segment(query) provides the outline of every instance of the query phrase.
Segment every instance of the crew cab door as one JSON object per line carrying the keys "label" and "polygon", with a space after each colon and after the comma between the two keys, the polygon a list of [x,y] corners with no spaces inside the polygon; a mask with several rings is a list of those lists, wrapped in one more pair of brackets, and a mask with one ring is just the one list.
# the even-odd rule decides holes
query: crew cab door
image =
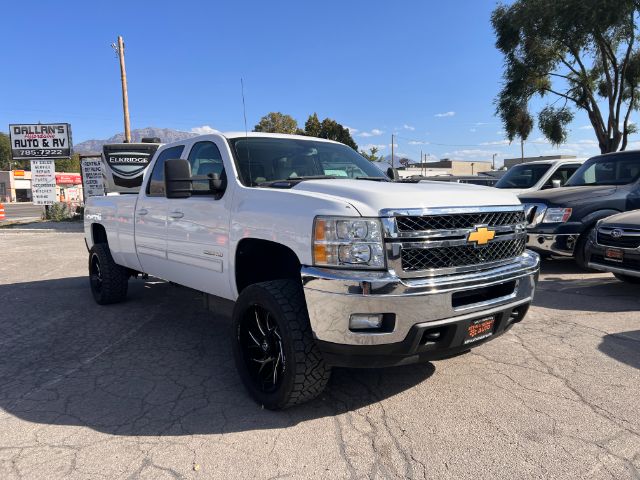
{"label": "crew cab door", "polygon": [[148,181],[139,194],[135,214],[135,239],[137,255],[145,273],[167,280],[171,280],[171,270],[167,257],[167,199],[165,195],[164,168],[164,162],[168,159],[178,159],[184,151],[184,144],[165,149],[159,152]]}
{"label": "crew cab door", "polygon": [[195,141],[189,150],[188,158],[193,176],[217,173],[223,181],[224,191],[214,194],[208,191],[209,186],[207,181],[194,181],[192,197],[167,199],[167,258],[172,266],[172,281],[195,289],[226,298],[231,298],[229,263],[229,238],[231,193],[227,187],[226,172],[231,171],[229,167],[230,158],[223,158],[223,151],[227,156],[224,144],[213,140]]}

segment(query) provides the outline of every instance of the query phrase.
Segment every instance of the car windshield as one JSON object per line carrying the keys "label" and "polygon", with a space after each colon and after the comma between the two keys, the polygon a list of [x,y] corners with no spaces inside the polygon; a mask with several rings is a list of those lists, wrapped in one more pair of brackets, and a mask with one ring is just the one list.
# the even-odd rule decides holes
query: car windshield
{"label": "car windshield", "polygon": [[608,155],[599,157],[595,157],[589,160],[581,167],[576,172],[564,186],[608,185],[622,185],[632,183],[640,178],[640,154],[631,155],[627,154],[621,155]]}
{"label": "car windshield", "polygon": [[229,141],[235,155],[242,183],[247,186],[260,186],[274,182],[300,180],[307,178],[328,178],[381,179],[382,172],[354,150],[342,144],[293,138],[248,137],[231,139]]}
{"label": "car windshield", "polygon": [[530,188],[536,185],[545,174],[551,167],[551,164],[521,164],[512,167],[495,185],[496,188],[509,189],[523,189]]}

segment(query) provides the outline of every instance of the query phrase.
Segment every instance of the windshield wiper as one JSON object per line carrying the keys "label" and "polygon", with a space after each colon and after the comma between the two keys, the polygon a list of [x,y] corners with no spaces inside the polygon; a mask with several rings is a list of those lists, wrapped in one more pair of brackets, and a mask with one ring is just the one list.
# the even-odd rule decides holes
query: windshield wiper
{"label": "windshield wiper", "polygon": [[353,177],[357,180],[361,180],[378,181],[382,181],[386,182],[391,180],[387,177],[383,176],[355,176],[357,177]]}
{"label": "windshield wiper", "polygon": [[281,188],[290,188],[294,186],[303,181],[309,180],[332,179],[340,178],[339,177],[328,175],[313,175],[315,176],[310,176],[290,177],[286,179],[274,180],[275,181],[261,182],[254,185],[260,187]]}

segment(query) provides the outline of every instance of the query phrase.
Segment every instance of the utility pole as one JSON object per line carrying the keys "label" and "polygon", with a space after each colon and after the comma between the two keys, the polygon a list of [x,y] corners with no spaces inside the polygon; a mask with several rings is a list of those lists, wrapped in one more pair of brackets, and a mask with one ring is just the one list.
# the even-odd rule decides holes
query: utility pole
{"label": "utility pole", "polygon": [[130,143],[131,141],[130,123],[128,99],[127,82],[125,63],[124,42],[122,36],[118,36],[118,41],[117,46],[115,43],[111,45],[115,51],[119,58],[121,75],[122,93],[124,120],[124,131],[125,143]]}
{"label": "utility pole", "polygon": [[391,167],[394,168],[394,134],[392,134],[391,137],[392,137],[391,146]]}
{"label": "utility pole", "polygon": [[497,155],[497,153],[495,153],[493,154],[492,165],[492,170],[495,170],[495,159]]}

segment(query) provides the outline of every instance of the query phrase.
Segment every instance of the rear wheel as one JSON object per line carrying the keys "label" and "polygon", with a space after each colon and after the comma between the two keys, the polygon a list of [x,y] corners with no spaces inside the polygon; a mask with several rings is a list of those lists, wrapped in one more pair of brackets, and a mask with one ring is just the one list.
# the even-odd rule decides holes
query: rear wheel
{"label": "rear wheel", "polygon": [[619,280],[627,283],[634,284],[640,284],[640,277],[636,277],[628,275],[616,273],[614,273],[614,276]]}
{"label": "rear wheel", "polygon": [[96,302],[102,305],[116,303],[123,301],[127,296],[129,274],[127,269],[115,263],[111,255],[109,248],[107,244],[95,244],[91,249],[89,253],[89,278],[91,291]]}
{"label": "rear wheel", "polygon": [[313,339],[304,297],[299,282],[288,280],[277,280],[251,285],[243,290],[235,306],[233,314],[233,345],[235,361],[242,380],[249,393],[264,407],[270,409],[282,409],[311,400],[323,391],[329,379],[330,369],[325,363]]}

